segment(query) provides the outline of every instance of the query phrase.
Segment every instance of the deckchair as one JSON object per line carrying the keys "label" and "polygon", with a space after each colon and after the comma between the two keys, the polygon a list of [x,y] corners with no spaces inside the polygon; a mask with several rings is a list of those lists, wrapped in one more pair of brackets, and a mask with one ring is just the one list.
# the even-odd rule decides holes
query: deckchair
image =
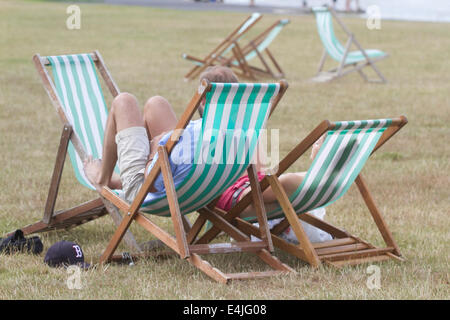
{"label": "deckchair", "polygon": [[[313,11],[316,17],[318,31],[324,50],[319,65],[317,75],[311,80],[319,82],[323,82],[342,77],[352,72],[357,71],[366,81],[373,82],[380,82],[385,83],[386,79],[378,69],[374,63],[388,57],[388,54],[380,50],[374,49],[363,49],[355,37],[343,23],[339,18],[334,10],[330,7],[314,7]],[[337,38],[334,32],[332,18],[333,16],[348,37],[347,43],[343,46]],[[338,67],[333,68],[328,71],[323,71],[324,64],[328,56],[339,63]],[[364,68],[369,66],[374,70],[378,77],[377,79],[369,79],[363,71]],[[352,44],[356,45],[357,51],[350,51]]]}
{"label": "deckchair", "polygon": [[[250,164],[261,131],[265,126],[268,117],[288,86],[284,81],[278,84],[210,83],[204,79],[185,110],[166,145],[158,147],[158,157],[137,195],[131,204],[124,201],[112,190],[105,187],[101,193],[124,213],[124,217],[100,259],[101,264],[116,260],[114,253],[124,233],[134,220],[171,249],[181,258],[187,261],[218,282],[227,283],[231,280],[263,277],[276,275],[293,270],[271,255],[273,248],[262,201],[262,197],[256,177],[255,167]],[[251,178],[253,203],[257,209],[257,219],[260,224],[261,241],[252,242],[249,237],[211,210],[216,198],[239,178],[246,170]],[[184,180],[175,187],[168,159],[183,131],[198,108],[203,98],[206,98],[201,131],[196,144],[194,161],[190,171]],[[213,267],[199,256],[203,254],[238,252],[254,253],[273,269],[269,271],[234,273],[225,273]],[[190,224],[185,215],[196,211],[199,213],[200,221],[208,220],[216,227],[228,234],[238,242],[197,245],[192,243],[199,231],[198,227],[201,223]],[[149,216],[170,216],[175,236],[156,224]],[[160,172],[164,181],[165,193],[148,193]],[[131,255],[138,258],[143,255]]]}
{"label": "deckchair", "polygon": [[[348,265],[393,259],[397,261],[403,261],[398,247],[381,213],[377,207],[360,172],[369,156],[379,148],[408,122],[404,116],[398,118],[360,121],[345,121],[331,123],[325,120],[318,126],[281,161],[276,172],[265,177],[260,184],[262,192],[270,185],[277,198],[279,206],[267,212],[268,218],[286,217],[271,232],[274,245],[316,267],[323,262],[339,267]],[[330,205],[344,195],[354,181],[355,182],[387,247],[379,248],[308,213],[313,209]],[[288,197],[278,178],[325,133],[326,138],[307,172],[303,182],[293,194]],[[299,219],[331,234],[333,240],[312,244],[306,235]],[[231,211],[224,215],[225,220],[234,219],[250,204],[249,197],[244,196]],[[290,225],[301,244],[297,245],[287,242],[277,236]],[[237,227],[249,234],[260,237],[259,231],[248,221],[238,218]],[[216,236],[217,231],[212,228],[199,239],[196,243],[207,243]]]}
{"label": "deckchair", "polygon": [[[279,64],[276,60],[274,56],[270,51],[268,47],[274,40],[282,30],[290,21],[287,19],[280,19],[253,39],[249,41],[246,45],[242,46],[236,40],[235,45],[232,49],[233,55],[228,61],[221,63],[238,70],[237,74],[250,79],[256,79],[258,74],[275,78],[283,78],[285,75]],[[263,68],[254,65],[250,65],[249,62],[257,57],[261,63]],[[265,54],[277,71],[275,72],[271,69],[267,60],[264,56]]]}
{"label": "deckchair", "polygon": [[258,13],[254,13],[248,17],[235,29],[216,47],[203,59],[195,57],[185,53],[181,56],[185,59],[191,61],[196,65],[184,76],[186,80],[192,79],[196,79],[207,67],[217,64],[221,64],[225,60],[224,56],[231,51],[237,41],[261,19],[262,15]]}
{"label": "deckchair", "polygon": [[[99,52],[95,52],[88,54],[52,56],[42,57],[37,53],[33,58],[34,63],[52,103],[56,110],[63,125],[61,137],[42,221],[27,226],[22,229],[25,234],[41,232],[59,229],[67,229],[90,221],[109,213],[115,223],[119,224],[122,218],[120,212],[99,195],[94,199],[72,208],[55,212],[55,205],[66,156],[68,152],[76,178],[81,185],[90,189],[95,190],[84,174],[83,167],[83,161],[87,155],[92,155],[96,158],[101,158],[102,152],[103,136],[108,112],[96,70],[96,66],[113,97],[121,93],[107,69]],[[141,250],[132,235],[129,231],[125,238],[127,245],[136,250]],[[53,80],[45,67],[51,66]]]}

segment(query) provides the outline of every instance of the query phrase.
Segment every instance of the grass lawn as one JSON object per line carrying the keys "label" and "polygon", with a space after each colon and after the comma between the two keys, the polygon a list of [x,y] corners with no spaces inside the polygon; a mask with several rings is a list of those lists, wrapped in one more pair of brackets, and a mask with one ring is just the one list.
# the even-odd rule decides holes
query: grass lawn
{"label": "grass lawn", "polygon": [[[403,299],[449,299],[450,161],[450,41],[448,24],[382,21],[382,30],[369,31],[361,19],[343,19],[365,48],[379,48],[391,54],[390,58],[378,64],[389,82],[384,85],[366,83],[355,73],[333,83],[319,84],[306,81],[315,73],[322,51],[313,16],[290,16],[291,22],[273,43],[271,49],[286,72],[290,87],[270,121],[269,128],[280,129],[281,158],[322,120],[356,120],[406,115],[410,122],[366,164],[363,174],[407,262],[399,264],[389,261],[380,264],[381,288],[372,290],[367,287],[366,265],[335,270],[325,266],[314,270],[302,262],[279,251],[275,253],[281,260],[296,269],[297,274],[273,278],[231,283],[227,286],[214,282],[185,261],[174,259],[140,261],[133,267],[114,265],[98,266],[82,274],[82,290],[70,290],[65,283],[69,276],[65,269],[52,269],[43,263],[44,253],[53,242],[64,239],[79,242],[89,260],[95,263],[115,230],[112,220],[106,217],[68,231],[53,232],[41,235],[45,248],[41,257],[22,254],[0,255],[0,299]],[[81,30],[67,30],[66,25],[68,3],[0,1],[0,185],[0,235],[41,219],[61,132],[61,123],[43,88],[31,60],[33,54],[50,55],[88,52],[99,49],[120,90],[132,92],[142,104],[152,95],[161,95],[168,98],[179,115],[193,95],[197,82],[183,82],[183,76],[192,65],[181,58],[183,52],[201,56],[217,44],[248,15],[244,13],[174,11],[150,8],[81,4]],[[378,245],[383,243],[356,188],[352,187],[344,198],[327,208],[326,219]],[[56,206],[61,209],[92,199],[95,194],[78,184],[67,161]],[[260,268],[260,263],[247,255],[231,255],[210,258],[211,263],[226,271]],[[263,30],[280,16],[265,15],[252,34]],[[132,230],[140,242],[152,239],[141,227],[133,225]],[[311,160],[304,158],[292,170],[306,170]],[[162,225],[169,225],[168,220],[161,220]]]}

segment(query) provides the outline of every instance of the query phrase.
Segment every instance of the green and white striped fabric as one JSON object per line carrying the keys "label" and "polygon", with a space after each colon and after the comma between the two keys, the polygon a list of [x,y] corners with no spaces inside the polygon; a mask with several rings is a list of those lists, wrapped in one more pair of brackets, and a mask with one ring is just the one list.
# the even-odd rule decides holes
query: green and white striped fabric
{"label": "green and white striped fabric", "polygon": [[[294,209],[298,214],[310,211],[316,208],[328,206],[337,200],[347,191],[358,175],[374,148],[382,134],[392,123],[392,119],[379,119],[377,120],[351,121],[339,122],[335,123],[335,129],[328,131],[326,138],[308,171],[302,183],[294,193],[289,197]],[[266,214],[271,218],[275,218],[283,215],[282,209],[280,207]]]}
{"label": "green and white striped fabric", "polygon": [[[329,10],[325,7],[314,7],[313,12],[315,13],[318,31],[321,40],[325,49],[330,56],[336,61],[341,62],[343,58],[345,52],[345,48],[336,37],[334,31],[333,27],[332,16]],[[357,63],[366,59],[361,51],[357,50],[358,51],[350,51],[347,55],[345,60],[345,64],[350,64]],[[376,49],[367,49],[363,51],[365,51],[369,58],[379,58],[386,55],[384,52]]]}
{"label": "green and white striped fabric", "polygon": [[[253,13],[244,23],[238,31],[237,30],[235,41],[239,41],[240,39],[247,30],[250,27],[254,24],[257,19],[261,17],[261,13]],[[199,66],[203,66],[203,63],[199,62],[200,61],[190,59],[190,55],[184,54],[181,56],[185,59],[190,61]],[[227,55],[232,49],[235,45],[236,44],[232,43],[219,55],[223,57]],[[216,57],[215,53],[214,55],[213,53],[212,57]]]}
{"label": "green and white striped fabric", "polygon": [[[53,76],[57,94],[67,118],[81,142],[87,154],[92,155],[95,159],[102,158],[102,151],[104,131],[108,113],[102,90],[97,75],[94,63],[89,54],[80,54],[77,55],[50,56],[46,57],[51,64]],[[82,161],[70,142],[68,149],[71,161],[76,177],[81,184],[91,189],[95,189],[90,183],[84,174]]]}
{"label": "green and white striped fabric", "polygon": [[[275,27],[270,30],[265,37],[260,40],[256,45],[258,52],[262,53],[273,41],[278,35],[284,27],[285,26],[291,21],[287,19],[281,19]],[[249,61],[257,56],[257,54],[256,50],[251,51],[245,55],[245,61]],[[233,61],[232,63],[236,65],[238,65],[238,61]]]}
{"label": "green and white striped fabric", "polygon": [[[279,84],[212,83],[211,91],[207,92],[201,132],[195,150],[194,162],[189,173],[176,189],[180,208],[184,215],[203,207],[221,194],[239,178],[248,167],[256,149],[256,144],[261,132],[265,127],[274,97],[279,93]],[[149,193],[141,207],[144,212],[160,215],[170,215],[166,196],[154,200],[154,193]]]}

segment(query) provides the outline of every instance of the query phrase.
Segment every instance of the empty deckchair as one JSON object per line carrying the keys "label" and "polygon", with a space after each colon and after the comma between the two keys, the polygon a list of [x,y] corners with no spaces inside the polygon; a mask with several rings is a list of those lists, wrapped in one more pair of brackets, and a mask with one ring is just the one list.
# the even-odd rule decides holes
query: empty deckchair
{"label": "empty deckchair", "polygon": [[[66,210],[54,211],[61,177],[67,152],[68,152],[75,175],[79,183],[90,189],[95,190],[86,177],[83,168],[83,161],[87,155],[92,155],[96,158],[101,158],[103,141],[103,135],[108,112],[97,74],[96,67],[103,78],[109,90],[113,96],[119,95],[120,91],[111,77],[98,51],[89,54],[67,55],[42,57],[38,54],[34,55],[33,60],[45,88],[63,124],[63,128],[42,221],[25,227],[21,229],[27,234],[64,228],[65,229],[79,225],[97,218],[109,213],[117,225],[121,222],[121,216],[117,209],[99,196],[95,199]],[[131,248],[138,250],[140,249],[132,235],[128,232],[125,239],[127,243]],[[53,79],[47,71],[45,66],[51,66]]]}
{"label": "empty deckchair", "polygon": [[[293,270],[269,254],[273,249],[262,202],[262,197],[255,175],[255,168],[250,164],[261,131],[265,126],[267,119],[288,86],[283,82],[278,84],[212,83],[203,80],[177,125],[166,145],[158,147],[158,158],[133,202],[129,204],[125,202],[111,190],[104,188],[102,194],[124,212],[125,216],[100,259],[102,263],[115,260],[114,253],[124,233],[134,220],[178,254],[180,258],[185,259],[215,280],[225,283],[233,279],[244,279],[274,275]],[[253,202],[258,212],[257,219],[260,224],[261,241],[253,242],[245,234],[211,210],[211,203],[228,187],[236,181],[246,170],[252,178],[252,189]],[[168,159],[182,132],[196,111],[204,97],[205,101],[201,132],[197,140],[194,160],[191,170],[183,181],[175,187]],[[247,273],[227,274],[213,267],[199,256],[202,254],[238,252],[253,252],[274,270]],[[200,214],[200,220],[209,220],[220,230],[224,231],[238,241],[233,243],[197,245],[191,243],[199,231],[197,222],[191,226],[184,215],[196,211]],[[171,216],[175,237],[149,219],[150,215]],[[156,178],[162,172],[166,193],[148,193]]]}
{"label": "empty deckchair", "polygon": [[[235,42],[235,46],[232,48],[233,56],[228,61],[223,63],[223,64],[239,70],[241,76],[252,79],[256,79],[258,74],[275,78],[281,78],[285,76],[283,71],[273,55],[268,48],[281,31],[290,21],[287,19],[280,19],[245,45],[241,46],[239,43],[243,41],[243,39],[239,42]],[[260,67],[255,65],[251,65],[250,61],[257,57],[263,66]],[[266,58],[270,60],[276,71],[275,73],[271,68],[269,62]]]}
{"label": "empty deckchair", "polygon": [[185,53],[181,56],[185,59],[191,61],[196,65],[184,76],[186,80],[192,79],[196,79],[207,67],[218,64],[222,64],[225,59],[224,57],[231,51],[234,46],[234,43],[240,39],[252,26],[262,18],[262,15],[258,13],[253,13],[232,32],[216,47],[203,59],[194,57]]}
{"label": "empty deckchair", "polygon": [[[318,266],[322,261],[338,267],[348,264],[379,261],[392,258],[399,261],[403,260],[398,247],[389,230],[386,223],[376,205],[360,172],[369,156],[380,147],[408,122],[404,116],[396,119],[382,119],[378,120],[334,122],[324,121],[317,127],[280,162],[276,173],[266,176],[261,182],[262,192],[270,185],[276,195],[279,206],[266,212],[269,218],[273,218],[285,216],[285,219],[272,229],[272,238],[274,245],[292,254],[314,266]],[[309,214],[307,212],[316,208],[328,206],[344,195],[354,181],[355,182],[387,246],[383,248],[377,248],[373,245],[347,232]],[[303,182],[291,196],[287,196],[278,178],[283,173],[324,134],[326,138],[307,172]],[[297,217],[306,222],[333,235],[333,240],[312,244],[306,235]],[[237,205],[224,216],[226,220],[235,218],[250,204],[249,197],[243,197]],[[296,245],[287,242],[276,236],[290,225],[299,240],[300,244]],[[259,237],[259,231],[247,221],[238,218],[238,227],[247,233]],[[210,229],[197,243],[205,243],[211,240],[217,234],[217,230]]]}
{"label": "empty deckchair", "polygon": [[[367,81],[376,82],[386,82],[385,78],[375,65],[376,62],[388,57],[388,53],[375,49],[363,49],[359,42],[338,17],[333,9],[328,7],[314,7],[313,11],[316,17],[318,31],[324,50],[320,61],[317,75],[311,80],[320,82],[327,81],[344,76],[349,73],[356,71]],[[333,16],[348,37],[347,43],[343,46],[337,38],[334,32],[332,18]],[[326,59],[329,56],[340,64],[336,67],[324,73],[323,69]],[[369,66],[374,70],[379,79],[369,79],[363,71],[364,68]],[[352,44],[356,45],[357,51],[350,51]]]}

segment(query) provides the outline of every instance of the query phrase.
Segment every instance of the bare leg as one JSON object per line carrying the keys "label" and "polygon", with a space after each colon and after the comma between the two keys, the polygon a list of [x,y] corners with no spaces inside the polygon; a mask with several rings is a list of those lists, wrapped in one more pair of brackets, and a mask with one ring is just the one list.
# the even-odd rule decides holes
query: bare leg
{"label": "bare leg", "polygon": [[107,120],[104,136],[103,147],[103,152],[102,159],[93,159],[90,156],[84,163],[84,169],[87,177],[99,192],[103,186],[108,186],[112,188],[121,188],[120,178],[116,175],[112,176],[117,160],[117,146],[115,141],[115,137],[118,132],[126,128],[139,126],[144,127],[145,124],[136,99],[134,96],[128,93],[120,93],[113,101],[110,113]]}
{"label": "bare leg", "polygon": [[157,150],[158,144],[163,135],[172,130],[176,127],[178,121],[176,115],[171,106],[169,102],[164,98],[160,96],[156,96],[149,98],[144,107],[144,120],[147,131],[150,141],[150,154],[149,158],[152,159]]}
{"label": "bare leg", "polygon": [[[280,176],[279,179],[285,191],[288,196],[292,195],[301,184],[307,172],[299,172],[297,173],[287,173]],[[266,207],[266,211],[270,211],[274,209],[277,205],[277,200],[275,194],[269,186],[263,193],[263,200]],[[249,206],[242,212],[241,217],[255,216],[253,204]],[[243,191],[240,197],[241,198],[251,191],[250,187]]]}
{"label": "bare leg", "polygon": [[[283,174],[278,178],[285,191],[289,198],[297,189],[301,184],[306,175],[306,172],[298,172],[294,173],[287,173]],[[277,200],[275,194],[269,186],[263,193],[263,198],[266,209],[269,212],[276,209],[278,206]],[[311,152],[311,159],[313,160],[316,156],[325,139],[326,135],[322,135],[313,146]],[[241,216],[244,217],[255,216],[253,205],[249,205],[242,213]],[[240,197],[241,198],[251,191],[251,187],[249,187],[243,191]]]}

